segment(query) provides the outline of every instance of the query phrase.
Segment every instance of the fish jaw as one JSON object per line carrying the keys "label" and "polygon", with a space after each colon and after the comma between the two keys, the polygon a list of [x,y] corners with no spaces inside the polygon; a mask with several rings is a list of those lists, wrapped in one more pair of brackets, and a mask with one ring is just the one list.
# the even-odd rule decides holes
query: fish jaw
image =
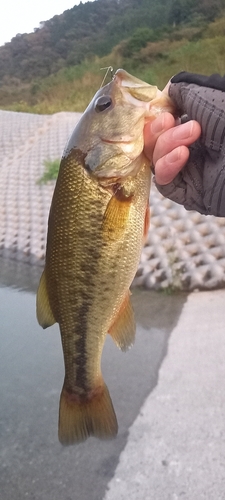
{"label": "fish jaw", "polygon": [[143,154],[144,142],[143,130],[146,123],[153,120],[160,113],[166,110],[172,111],[172,102],[169,97],[162,94],[157,88],[134,77],[120,68],[115,74],[113,80],[97,92],[77,126],[67,146],[64,156],[67,157],[74,148],[79,149],[85,157],[85,167],[89,174],[98,179],[115,177],[123,178],[129,175],[135,176],[141,163],[139,157]]}
{"label": "fish jaw", "polygon": [[166,111],[176,115],[176,110],[174,105],[172,101],[168,95],[159,90],[157,86],[151,85],[131,75],[122,69],[118,69],[115,74],[114,77],[117,82],[123,89],[125,98],[136,106],[140,106],[146,109],[146,121],[150,121],[154,119],[159,114]]}
{"label": "fish jaw", "polygon": [[161,94],[161,93],[157,87],[149,84],[131,75],[122,69],[118,69],[114,76],[114,80],[117,84],[121,88],[125,98],[127,100],[137,107],[141,107],[145,109],[148,114],[149,111],[151,101]]}

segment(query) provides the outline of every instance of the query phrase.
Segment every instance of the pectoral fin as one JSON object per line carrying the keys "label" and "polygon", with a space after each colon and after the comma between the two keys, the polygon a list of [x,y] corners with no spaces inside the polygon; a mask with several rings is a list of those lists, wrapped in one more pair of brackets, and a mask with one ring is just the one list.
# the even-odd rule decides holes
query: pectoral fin
{"label": "pectoral fin", "polygon": [[117,198],[117,196],[112,196],[108,204],[104,215],[102,228],[104,236],[108,238],[113,239],[118,239],[124,232],[126,228],[130,213],[132,198],[125,201]]}
{"label": "pectoral fin", "polygon": [[37,319],[39,323],[44,329],[48,327],[53,325],[56,321],[52,312],[50,305],[47,290],[46,283],[45,270],[42,274],[39,285],[37,293],[36,308]]}
{"label": "pectoral fin", "polygon": [[125,351],[134,344],[136,328],[133,309],[130,300],[130,292],[129,291],[123,303],[115,320],[111,326],[108,332],[112,337],[117,346],[123,351]]}

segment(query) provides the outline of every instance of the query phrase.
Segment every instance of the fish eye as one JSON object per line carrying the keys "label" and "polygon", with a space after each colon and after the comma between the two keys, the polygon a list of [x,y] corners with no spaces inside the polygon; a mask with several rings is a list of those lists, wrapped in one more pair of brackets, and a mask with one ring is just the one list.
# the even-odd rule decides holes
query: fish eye
{"label": "fish eye", "polygon": [[106,95],[105,95],[98,98],[95,103],[95,108],[96,112],[101,112],[110,107],[112,103],[112,101],[110,97]]}

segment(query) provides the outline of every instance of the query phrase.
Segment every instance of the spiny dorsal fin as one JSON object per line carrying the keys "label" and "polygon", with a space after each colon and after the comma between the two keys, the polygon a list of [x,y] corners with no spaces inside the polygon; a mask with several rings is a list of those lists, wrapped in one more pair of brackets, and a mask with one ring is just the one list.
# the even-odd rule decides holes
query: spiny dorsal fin
{"label": "spiny dorsal fin", "polygon": [[125,351],[134,344],[136,328],[133,309],[130,300],[130,293],[129,291],[120,309],[116,318],[110,328],[109,333],[112,337],[117,346],[123,351]]}
{"label": "spiny dorsal fin", "polygon": [[39,285],[37,293],[36,308],[37,319],[39,323],[44,329],[48,327],[53,325],[56,321],[53,315],[50,305],[47,290],[46,283],[45,270],[42,274]]}

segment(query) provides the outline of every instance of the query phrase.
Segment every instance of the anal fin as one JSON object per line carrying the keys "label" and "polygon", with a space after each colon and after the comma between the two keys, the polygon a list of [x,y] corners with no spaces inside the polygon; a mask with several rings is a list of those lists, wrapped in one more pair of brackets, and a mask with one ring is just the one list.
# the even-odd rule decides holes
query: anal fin
{"label": "anal fin", "polygon": [[37,293],[36,305],[36,309],[37,319],[39,323],[44,329],[48,327],[53,325],[56,321],[52,312],[51,307],[49,301],[47,290],[46,283],[45,271],[43,271],[40,281]]}
{"label": "anal fin", "polygon": [[108,333],[109,333],[118,347],[123,351],[125,351],[134,344],[136,329],[136,325],[134,315],[133,308],[130,301],[130,293],[129,291],[121,307],[115,320],[111,326]]}

